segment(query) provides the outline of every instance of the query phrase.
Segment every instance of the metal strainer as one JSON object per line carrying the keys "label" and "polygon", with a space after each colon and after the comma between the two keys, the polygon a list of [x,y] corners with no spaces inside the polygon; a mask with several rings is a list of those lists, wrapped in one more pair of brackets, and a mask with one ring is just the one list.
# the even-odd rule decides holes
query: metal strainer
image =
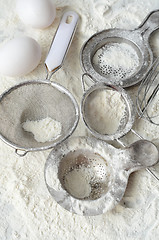
{"label": "metal strainer", "polygon": [[[130,97],[127,93],[122,87],[118,86],[109,85],[104,82],[97,82],[89,88],[86,91],[84,87],[83,88],[85,91],[82,98],[81,105],[81,112],[83,120],[86,126],[91,133],[96,137],[103,140],[112,140],[117,139],[123,136],[128,133],[131,129],[134,123],[135,117],[135,108],[132,101]],[[120,99],[123,108],[119,109],[118,103]],[[110,126],[114,126],[116,121],[116,126],[114,129],[110,129]],[[110,92],[114,93],[107,99],[106,98],[108,94],[108,97]],[[85,83],[85,78],[82,78],[83,87]],[[94,78],[90,76],[88,77],[95,82]],[[111,106],[111,111],[108,110],[107,106]],[[116,102],[114,95],[117,94]],[[83,76],[88,76],[88,74],[84,74]],[[109,124],[108,121],[106,121],[109,120]],[[113,121],[113,125],[112,124]]]}
{"label": "metal strainer", "polygon": [[[153,61],[153,54],[151,49],[149,45],[149,38],[152,33],[159,28],[159,9],[150,13],[143,22],[137,29],[132,30],[114,29],[110,29],[99,32],[89,38],[83,46],[81,52],[81,63],[83,71],[94,77],[98,82],[106,82],[107,84],[120,85],[123,87],[128,87],[138,83],[145,77],[151,66]],[[120,59],[120,62],[117,60]]]}
{"label": "metal strainer", "polygon": [[155,145],[149,141],[141,140],[136,142],[124,149],[117,149],[103,141],[94,138],[82,137],[76,137],[68,139],[54,148],[47,159],[44,172],[46,185],[50,193],[57,202],[68,211],[81,215],[88,215],[88,216],[101,214],[113,208],[123,197],[127,184],[129,175],[134,171],[154,165],[158,162],[159,153]]}
{"label": "metal strainer", "polygon": [[[17,85],[11,88],[0,96],[0,138],[5,142],[17,150],[22,150],[22,152],[18,151],[19,155],[23,156],[29,151],[35,151],[48,149],[56,145],[64,140],[69,136],[70,136],[75,129],[77,125],[79,117],[79,113],[78,106],[76,101],[70,92],[60,85],[49,81],[51,77],[53,73],[61,67],[73,37],[77,24],[78,16],[75,12],[69,11],[64,14],[61,21],[55,36],[45,63],[47,70],[47,76],[46,80],[32,81],[28,81]],[[44,143],[38,142],[34,139],[33,134],[25,131],[22,127],[22,123],[28,120],[31,121],[37,121],[45,118],[49,117],[61,123],[62,127],[61,133],[59,137],[51,141],[48,141]],[[67,23],[67,19],[71,17],[71,22]],[[49,77],[49,72],[51,72],[50,78]],[[62,40],[64,36],[65,41]]]}

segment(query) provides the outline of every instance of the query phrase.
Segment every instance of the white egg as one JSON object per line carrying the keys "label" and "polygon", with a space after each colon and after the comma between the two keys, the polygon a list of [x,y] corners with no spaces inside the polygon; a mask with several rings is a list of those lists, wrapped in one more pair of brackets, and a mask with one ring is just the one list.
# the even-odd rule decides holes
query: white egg
{"label": "white egg", "polygon": [[26,24],[31,26],[35,28],[40,28],[42,29],[47,27],[51,25],[55,18],[56,14],[56,9],[54,4],[49,0],[17,0],[16,5],[17,13],[22,21]]}
{"label": "white egg", "polygon": [[18,37],[9,41],[3,45],[0,49],[0,72],[3,76],[4,75],[13,77],[20,76],[27,74],[37,67],[40,61],[41,57],[41,49],[38,43],[33,39],[29,37]]}

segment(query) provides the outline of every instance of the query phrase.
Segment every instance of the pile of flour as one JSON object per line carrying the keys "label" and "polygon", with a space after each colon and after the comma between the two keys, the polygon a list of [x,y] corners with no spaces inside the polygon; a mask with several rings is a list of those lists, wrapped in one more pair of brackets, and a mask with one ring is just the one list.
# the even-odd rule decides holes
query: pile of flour
{"label": "pile of flour", "polygon": [[22,124],[23,129],[28,132],[30,132],[34,135],[34,139],[38,142],[42,142],[43,143],[49,141],[55,140],[60,135],[62,128],[61,123],[49,117],[39,120],[33,121],[30,121],[28,120]]}
{"label": "pile of flour", "polygon": [[117,131],[120,125],[121,120],[124,118],[125,112],[125,103],[120,93],[116,91],[105,89],[103,90],[99,89],[101,90],[97,90],[90,94],[85,107],[85,113],[87,117],[89,125],[90,125],[92,129],[101,134],[115,134]]}
{"label": "pile of flour", "polygon": [[[124,240],[122,239],[137,240],[141,239],[150,240],[156,240],[159,230],[159,203],[158,199],[159,193],[159,184],[144,170],[135,173],[130,176],[129,183],[123,199],[120,204],[111,211],[102,215],[94,217],[84,217],[76,215],[66,211],[54,201],[48,192],[45,185],[43,173],[45,162],[50,150],[42,152],[28,153],[23,159],[16,156],[13,149],[0,141],[0,239],[15,240],[78,240],[82,239],[101,240]],[[45,77],[45,70],[43,65],[53,37],[63,12],[66,8],[74,9],[80,14],[81,18],[78,28],[64,64],[63,68],[53,75],[53,80],[61,84],[69,89],[80,103],[82,95],[82,90],[80,80],[82,71],[81,70],[79,60],[79,55],[82,45],[91,35],[100,30],[117,27],[120,28],[132,29],[137,27],[150,11],[154,10],[159,8],[159,4],[158,0],[151,1],[127,0],[92,0],[88,1],[84,0],[64,0],[62,1],[54,0],[57,7],[57,16],[52,26],[44,30],[35,30],[24,25],[19,19],[15,13],[15,1],[9,0],[0,0],[0,43],[8,40],[16,36],[20,36],[24,34],[35,38],[42,47],[42,59],[40,65],[30,74],[21,78],[9,78],[0,76],[0,93],[17,83],[27,80],[37,79]],[[159,134],[158,127],[150,124],[142,120],[138,120],[134,127],[141,134],[150,140],[153,140],[159,148]],[[74,135],[89,135],[84,125],[81,120]],[[151,44],[154,52],[159,54],[159,36],[155,34],[155,39]],[[128,134],[123,140],[127,143],[137,140],[132,134]],[[137,86],[129,90],[131,95],[135,97]],[[155,173],[159,175],[159,167],[155,165],[154,169]]]}
{"label": "pile of flour", "polygon": [[108,77],[114,79],[124,79],[129,77],[135,73],[139,64],[139,60],[138,56],[136,52],[129,44],[125,43],[108,43],[110,44],[104,46],[98,50],[95,54],[93,58],[93,63],[101,74],[105,75],[105,77]]}
{"label": "pile of flour", "polygon": [[92,173],[89,168],[87,168],[83,165],[82,165],[78,168],[80,169],[75,169],[67,174],[65,177],[65,183],[64,181],[65,187],[71,195],[77,198],[82,199],[89,197],[91,192],[91,187],[90,182],[93,176],[92,177]]}

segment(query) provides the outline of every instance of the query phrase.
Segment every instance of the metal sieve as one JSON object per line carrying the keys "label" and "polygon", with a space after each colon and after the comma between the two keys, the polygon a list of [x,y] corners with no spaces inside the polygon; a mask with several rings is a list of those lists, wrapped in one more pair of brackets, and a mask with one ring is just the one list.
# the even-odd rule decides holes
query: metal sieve
{"label": "metal sieve", "polygon": [[[104,82],[99,83],[99,82],[96,83],[86,90],[85,87],[85,81],[84,76],[89,76],[90,79],[95,82],[94,78],[93,78],[87,74],[82,75],[82,81],[84,92],[81,103],[81,112],[83,120],[86,126],[91,133],[91,134],[100,139],[105,140],[112,140],[120,138],[126,134],[130,131],[134,123],[135,117],[135,109],[132,101],[130,97],[127,93],[122,87],[118,86],[109,85]],[[123,103],[124,109],[122,110],[124,114],[121,114],[121,118],[117,121],[117,126],[114,132],[109,131],[109,125],[107,128],[107,121],[106,123],[107,118],[110,118],[110,125],[113,121],[114,124],[115,117],[113,116],[109,116],[108,110],[104,108],[103,104],[106,99],[107,98],[105,98],[110,90],[114,92],[114,93],[118,93],[119,97]],[[112,102],[112,110],[115,106],[115,102]],[[97,102],[97,97],[96,99],[97,94],[100,101],[101,102]],[[102,100],[102,96],[103,92],[105,94],[103,99]],[[94,102],[94,105],[92,105],[92,102]],[[110,105],[110,101],[108,104]]]}
{"label": "metal sieve", "polygon": [[155,145],[149,141],[143,140],[139,140],[128,147],[123,149],[117,149],[105,142],[91,137],[76,137],[68,139],[54,148],[46,161],[44,173],[46,185],[50,193],[58,204],[59,203],[62,207],[71,212],[81,215],[85,215],[89,216],[94,215],[98,215],[110,210],[122,199],[127,185],[129,175],[134,171],[154,165],[158,162],[159,153]]}
{"label": "metal sieve", "polygon": [[[75,12],[69,11],[63,14],[63,16],[54,38],[48,55],[46,59],[45,64],[47,71],[47,76],[45,80],[33,81],[28,81],[17,85],[4,92],[0,97],[0,138],[6,143],[13,147],[19,155],[23,156],[30,151],[36,151],[48,149],[53,147],[60,143],[72,134],[76,127],[79,119],[79,111],[77,103],[71,93],[59,84],[50,82],[50,79],[53,73],[59,69],[62,65],[74,35],[78,20],[78,16]],[[32,133],[26,132],[22,127],[22,123],[27,120],[32,121],[40,120],[45,118],[50,117],[55,120],[60,122],[62,126],[61,133],[58,138],[42,143],[35,140]],[[67,21],[71,16],[71,21]],[[49,71],[52,74],[49,76]]]}
{"label": "metal sieve", "polygon": [[[150,36],[153,32],[159,28],[159,9],[150,13],[139,27],[133,30],[114,29],[110,29],[99,32],[90,37],[83,46],[81,52],[80,58],[83,71],[94,77],[97,82],[104,82],[108,84],[116,85],[120,85],[123,87],[128,87],[138,83],[145,77],[151,66],[153,61],[153,54],[149,44],[149,40]],[[119,58],[121,60],[116,62]]]}

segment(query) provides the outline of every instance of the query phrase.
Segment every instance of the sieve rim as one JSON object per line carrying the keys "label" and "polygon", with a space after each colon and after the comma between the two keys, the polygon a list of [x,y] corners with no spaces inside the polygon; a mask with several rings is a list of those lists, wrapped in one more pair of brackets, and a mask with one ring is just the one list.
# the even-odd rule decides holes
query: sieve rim
{"label": "sieve rim", "polygon": [[[109,85],[104,82],[98,83],[100,82],[97,82],[88,89],[83,95],[80,107],[80,111],[82,116],[83,122],[84,120],[85,125],[91,134],[95,136],[97,138],[105,141],[110,140],[115,140],[120,138],[127,134],[131,129],[134,123],[135,119],[135,114],[136,112],[135,107],[130,97],[124,89],[119,86]],[[91,93],[97,90],[101,90],[107,89],[111,89],[120,93],[122,97],[125,102],[125,104],[127,107],[128,116],[128,120],[124,128],[125,129],[122,129],[113,134],[101,134],[94,130],[88,123],[85,111],[85,104],[86,100]]]}
{"label": "sieve rim", "polygon": [[[32,84],[45,84],[54,87],[61,92],[62,92],[68,96],[71,100],[74,106],[75,112],[75,120],[73,125],[65,136],[61,139],[60,140],[46,146],[40,147],[22,147],[19,145],[14,143],[8,139],[0,133],[0,139],[5,143],[11,147],[15,149],[15,151],[18,155],[23,156],[27,153],[30,152],[47,150],[54,147],[59,144],[66,140],[66,139],[72,135],[76,128],[78,124],[80,115],[79,112],[79,108],[78,104],[76,100],[69,90],[68,90],[60,84],[58,83],[53,82],[49,80],[43,79],[45,80],[33,80],[25,81],[15,85],[3,92],[0,96],[0,104],[3,99],[6,96],[11,92],[14,90],[19,89],[17,88]],[[17,153],[18,150],[23,151],[24,151],[24,155],[23,153],[22,155]]]}
{"label": "sieve rim", "polygon": [[[141,34],[139,30],[138,32],[138,28],[133,30],[129,30],[116,28],[114,29],[109,29],[98,32],[94,34],[87,40],[85,42],[82,47],[80,51],[80,63],[82,70],[95,78],[97,82],[105,82],[108,84],[110,84],[118,86],[125,88],[135,85],[141,81],[146,75],[150,68],[153,61],[153,54],[151,49],[149,43],[143,42]],[[123,42],[126,41],[132,44],[136,48],[137,48],[140,54],[140,60],[139,69],[132,74],[131,76],[124,79],[110,79],[98,73],[93,66],[92,61],[92,57],[93,53],[97,50],[96,48],[101,42],[109,39],[110,38],[115,38],[119,39],[119,38],[123,40]],[[103,46],[105,45],[104,43]]]}

